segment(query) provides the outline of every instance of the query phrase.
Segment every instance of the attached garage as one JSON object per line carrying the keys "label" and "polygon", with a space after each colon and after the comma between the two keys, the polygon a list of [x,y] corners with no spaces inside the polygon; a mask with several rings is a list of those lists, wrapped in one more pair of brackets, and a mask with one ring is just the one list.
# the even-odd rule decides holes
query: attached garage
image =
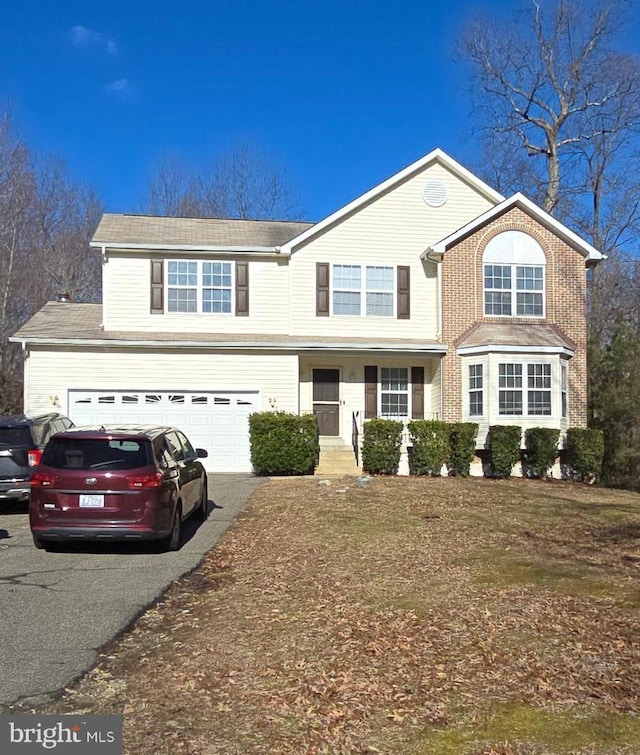
{"label": "attached garage", "polygon": [[69,389],[68,400],[69,415],[76,425],[127,424],[131,423],[173,425],[183,430],[195,447],[205,448],[210,456],[202,461],[209,472],[251,472],[248,418],[251,413],[259,410],[259,391],[197,392],[159,391],[155,390],[139,391]]}

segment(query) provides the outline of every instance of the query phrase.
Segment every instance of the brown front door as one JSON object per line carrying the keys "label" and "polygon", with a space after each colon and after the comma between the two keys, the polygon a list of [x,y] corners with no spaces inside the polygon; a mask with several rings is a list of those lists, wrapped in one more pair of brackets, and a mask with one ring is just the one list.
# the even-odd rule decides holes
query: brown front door
{"label": "brown front door", "polygon": [[339,389],[340,375],[338,369],[313,369],[313,411],[317,418],[320,436],[339,436]]}

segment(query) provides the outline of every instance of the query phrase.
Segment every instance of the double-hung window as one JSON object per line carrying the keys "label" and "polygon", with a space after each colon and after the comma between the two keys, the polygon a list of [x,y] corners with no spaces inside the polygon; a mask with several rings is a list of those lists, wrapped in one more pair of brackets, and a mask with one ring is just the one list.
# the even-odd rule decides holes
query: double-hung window
{"label": "double-hung window", "polygon": [[390,266],[368,266],[350,265],[335,264],[333,268],[333,314],[359,316],[364,314],[368,316],[394,316],[394,268]]}
{"label": "double-hung window", "polygon": [[484,315],[492,316],[545,317],[545,269],[546,259],[543,251],[537,241],[527,234],[519,231],[508,231],[500,234],[490,241],[483,254]]}
{"label": "double-hung window", "polygon": [[484,385],[483,366],[482,364],[473,364],[469,366],[469,416],[483,416],[484,412],[483,389]]}
{"label": "double-hung window", "polygon": [[[533,363],[524,365],[519,363],[500,363],[498,373],[498,410],[500,415],[523,416],[548,416],[552,414],[551,391],[551,365],[543,363]],[[523,378],[526,371],[526,384]]]}
{"label": "double-hung window", "polygon": [[190,313],[232,313],[233,269],[233,262],[213,261],[169,260],[167,264],[167,307],[169,312]]}
{"label": "double-hung window", "polygon": [[562,418],[566,418],[568,415],[568,368],[566,364],[562,362],[561,367],[561,414]]}
{"label": "double-hung window", "polygon": [[409,372],[408,368],[398,368],[382,367],[380,377],[380,398],[381,416],[385,418],[405,418],[409,416]]}

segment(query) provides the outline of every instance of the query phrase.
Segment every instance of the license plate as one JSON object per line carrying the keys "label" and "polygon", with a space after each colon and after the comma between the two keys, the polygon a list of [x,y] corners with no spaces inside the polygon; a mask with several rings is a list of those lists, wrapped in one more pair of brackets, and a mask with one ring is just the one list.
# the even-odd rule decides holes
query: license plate
{"label": "license plate", "polygon": [[100,494],[80,494],[79,499],[79,507],[84,508],[99,508],[104,507],[104,495]]}

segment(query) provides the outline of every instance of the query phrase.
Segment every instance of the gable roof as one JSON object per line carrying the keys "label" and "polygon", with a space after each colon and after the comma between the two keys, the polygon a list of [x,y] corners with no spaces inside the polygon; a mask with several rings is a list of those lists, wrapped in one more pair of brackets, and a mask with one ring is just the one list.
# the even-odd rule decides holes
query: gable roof
{"label": "gable roof", "polygon": [[403,182],[433,163],[438,163],[447,169],[474,188],[491,202],[498,203],[505,199],[502,195],[440,149],[436,148],[429,153],[326,217],[322,220],[306,229],[283,245],[283,252],[290,255],[294,248],[359,209],[363,206],[387,192],[392,188]]}
{"label": "gable roof", "polygon": [[105,213],[101,220],[90,244],[95,248],[107,247],[111,249],[147,249],[188,250],[266,251],[273,252],[289,240],[309,228],[312,223],[283,221],[239,220],[212,218],[189,218]]}
{"label": "gable roof", "polygon": [[583,256],[586,262],[595,262],[607,258],[602,253],[522,194],[518,192],[482,214],[444,239],[433,245],[421,256],[425,259],[429,254],[442,255],[452,246],[481,227],[513,208],[518,207],[564,241]]}

